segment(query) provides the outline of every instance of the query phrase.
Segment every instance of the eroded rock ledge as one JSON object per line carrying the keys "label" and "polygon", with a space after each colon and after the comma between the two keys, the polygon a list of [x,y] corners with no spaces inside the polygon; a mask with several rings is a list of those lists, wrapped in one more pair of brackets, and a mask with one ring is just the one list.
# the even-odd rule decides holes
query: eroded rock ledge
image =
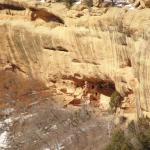
{"label": "eroded rock ledge", "polygon": [[[26,10],[13,8],[9,6],[8,10],[12,12],[12,13],[6,13],[4,7],[0,9],[0,69],[0,97],[3,99],[8,98],[20,99],[24,96],[30,94],[34,91],[38,92],[39,91],[48,90],[53,91],[54,97],[55,95],[64,106],[72,102],[76,99],[81,99],[84,93],[85,81],[94,89],[89,92],[92,96],[96,93],[102,96],[104,95],[109,96],[112,92],[117,90],[125,100],[129,100],[135,109],[135,102],[138,101],[137,105],[140,115],[141,111],[150,112],[149,87],[150,89],[149,75],[150,71],[149,66],[150,46],[150,9],[136,10],[130,10],[128,11],[121,8],[102,8],[100,13],[95,16],[90,16],[85,14],[79,17],[71,17],[72,12],[79,13],[75,10],[65,11],[61,15],[63,18],[58,17],[58,21],[51,19],[47,21],[40,17],[32,20],[32,9]],[[52,13],[49,11],[53,16],[57,16],[54,11]],[[106,86],[101,88],[101,83]],[[129,112],[135,112],[134,108]],[[26,8],[24,5],[20,8]],[[98,90],[96,88],[100,86]]]}

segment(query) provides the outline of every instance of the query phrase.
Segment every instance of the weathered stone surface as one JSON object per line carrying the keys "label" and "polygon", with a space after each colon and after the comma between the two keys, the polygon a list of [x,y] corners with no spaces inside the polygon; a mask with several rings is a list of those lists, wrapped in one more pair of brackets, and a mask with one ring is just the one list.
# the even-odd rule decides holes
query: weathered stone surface
{"label": "weathered stone surface", "polygon": [[[18,14],[10,15],[15,11],[10,9],[11,13],[9,14],[3,13],[0,17],[0,87],[1,97],[5,97],[9,96],[18,98],[35,90],[53,89],[64,98],[65,104],[73,100],[74,94],[76,87],[83,88],[85,80],[97,86],[101,81],[114,84],[116,89],[123,97],[133,93],[135,97],[134,101],[138,101],[137,106],[138,110],[150,111],[149,88],[150,88],[149,75],[150,71],[149,66],[150,46],[150,11],[149,9],[129,11],[119,8],[109,8],[104,10],[98,16],[90,16],[86,14],[78,18],[63,17],[65,25],[56,24],[53,19],[48,22],[41,21],[39,17],[35,22],[30,20],[31,11],[26,13],[27,10],[17,10]],[[103,93],[110,95],[108,91],[104,89]],[[65,16],[66,12],[65,10],[61,16]],[[72,95],[72,100],[68,95]],[[66,92],[71,91],[71,93]]]}
{"label": "weathered stone surface", "polygon": [[134,7],[141,9],[146,8],[150,8],[150,1],[148,0],[129,0],[129,2],[134,4]]}

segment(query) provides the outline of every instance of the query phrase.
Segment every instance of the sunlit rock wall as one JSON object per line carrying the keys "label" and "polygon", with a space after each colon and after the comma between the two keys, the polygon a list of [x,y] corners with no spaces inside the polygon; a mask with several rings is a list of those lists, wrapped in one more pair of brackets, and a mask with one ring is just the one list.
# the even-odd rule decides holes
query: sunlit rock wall
{"label": "sunlit rock wall", "polygon": [[[3,14],[0,18],[0,87],[2,96],[9,94],[14,96],[18,96],[26,94],[32,90],[41,90],[53,87],[57,88],[57,84],[61,81],[66,81],[81,82],[88,81],[97,84],[100,80],[113,82],[122,96],[126,96],[132,92],[135,96],[135,101],[137,101],[137,106],[138,110],[150,111],[149,88],[150,85],[149,80],[149,76],[150,68],[149,70],[150,32],[150,11],[149,9],[129,11],[119,8],[110,8],[99,16],[85,16],[78,18],[63,18],[65,21],[65,25],[50,25],[51,23],[45,23],[40,21],[30,21],[30,18],[26,19],[18,15],[11,16]],[[71,89],[70,85],[66,85]]]}

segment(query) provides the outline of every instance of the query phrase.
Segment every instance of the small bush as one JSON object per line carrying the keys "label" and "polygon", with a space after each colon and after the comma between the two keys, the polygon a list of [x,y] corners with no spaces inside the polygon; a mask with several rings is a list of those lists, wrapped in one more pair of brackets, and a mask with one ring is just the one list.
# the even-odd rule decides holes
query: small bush
{"label": "small bush", "polygon": [[142,146],[142,150],[150,150],[150,130],[149,131],[142,133],[141,131],[137,136],[138,141],[140,142]]}
{"label": "small bush", "polygon": [[136,133],[135,121],[134,123],[133,119],[128,125],[128,131],[133,135],[137,134]]}
{"label": "small bush", "polygon": [[[61,1],[64,2],[67,8],[70,8],[73,4],[74,2],[75,4],[76,0],[58,0],[60,3]],[[91,0],[83,0],[82,3],[84,5],[88,7],[89,8],[91,8],[93,5],[93,1]]]}
{"label": "small bush", "polygon": [[113,135],[112,136],[111,142],[106,148],[106,150],[135,150],[131,143],[130,143],[129,139],[126,138],[123,130],[119,129],[120,130],[115,131]]}
{"label": "small bush", "polygon": [[128,131],[126,135],[125,135],[123,130],[119,129],[115,131],[113,135],[112,134],[111,142],[106,148],[106,150],[150,150],[150,119],[146,118],[140,118],[137,122],[131,121],[128,126],[128,129],[125,131]]}
{"label": "small bush", "polygon": [[138,122],[137,123],[138,128],[137,129],[137,138],[138,140],[141,144],[143,148],[141,149],[146,150],[150,150],[150,119],[148,118],[140,118]]}
{"label": "small bush", "polygon": [[78,126],[81,124],[79,123],[85,122],[90,119],[92,118],[92,113],[89,109],[88,111],[88,108],[87,108],[83,106],[84,107],[80,107],[82,108],[76,111],[76,112],[72,114],[71,119],[72,125],[74,126]]}
{"label": "small bush", "polygon": [[138,123],[139,130],[143,131],[144,130],[150,128],[150,119],[146,117],[144,118],[140,118],[137,123]]}
{"label": "small bush", "polygon": [[113,92],[110,99],[110,103],[108,104],[110,104],[110,108],[112,112],[116,112],[117,107],[119,107],[121,103],[122,98],[120,94],[116,91],[114,92]]}
{"label": "small bush", "polygon": [[56,2],[60,2],[61,4],[61,2],[65,4],[67,8],[70,8],[73,4],[73,3],[77,1],[73,0],[56,0]]}
{"label": "small bush", "polygon": [[83,0],[83,4],[90,8],[91,7],[93,6],[93,0]]}
{"label": "small bush", "polygon": [[131,138],[136,138],[136,139],[141,146],[142,147],[138,149],[141,150],[150,150],[150,119],[148,118],[140,118],[137,122],[136,124],[134,121],[131,121],[128,126],[128,130],[130,135],[131,133]]}
{"label": "small bush", "polygon": [[65,4],[67,8],[70,8],[73,4],[75,1],[76,0],[62,0]]}

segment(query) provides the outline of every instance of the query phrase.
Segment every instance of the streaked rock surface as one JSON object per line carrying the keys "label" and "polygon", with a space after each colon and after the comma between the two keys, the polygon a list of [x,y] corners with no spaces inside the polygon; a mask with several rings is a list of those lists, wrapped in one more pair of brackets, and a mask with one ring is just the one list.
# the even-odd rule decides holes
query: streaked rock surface
{"label": "streaked rock surface", "polygon": [[[136,107],[141,116],[141,111],[148,112],[150,111],[149,89],[150,87],[149,76],[150,68],[149,70],[150,18],[150,9],[136,10],[128,10],[123,8],[111,7],[98,9],[93,6],[91,16],[86,8],[79,10],[75,7],[70,10],[68,10],[62,5],[56,3],[48,7],[44,6],[36,6],[34,3],[16,4],[17,6],[21,5],[24,9],[15,10],[17,7],[10,3],[11,9],[9,6],[3,5],[3,1],[1,1],[2,6],[0,12],[0,84],[0,97],[3,99],[20,99],[33,93],[33,91],[40,92],[40,91],[49,90],[57,97],[59,97],[59,101],[63,106],[74,100],[76,89],[82,91],[85,81],[97,86],[102,81],[109,84],[114,84],[117,91],[127,100],[130,96],[135,109],[135,102],[137,102]],[[65,25],[54,19],[50,16],[48,23],[43,20],[47,15],[47,11],[49,15],[52,13],[64,20]],[[31,21],[31,16],[33,9],[37,9],[37,18],[33,21]],[[109,90],[103,92],[108,94]]]}

